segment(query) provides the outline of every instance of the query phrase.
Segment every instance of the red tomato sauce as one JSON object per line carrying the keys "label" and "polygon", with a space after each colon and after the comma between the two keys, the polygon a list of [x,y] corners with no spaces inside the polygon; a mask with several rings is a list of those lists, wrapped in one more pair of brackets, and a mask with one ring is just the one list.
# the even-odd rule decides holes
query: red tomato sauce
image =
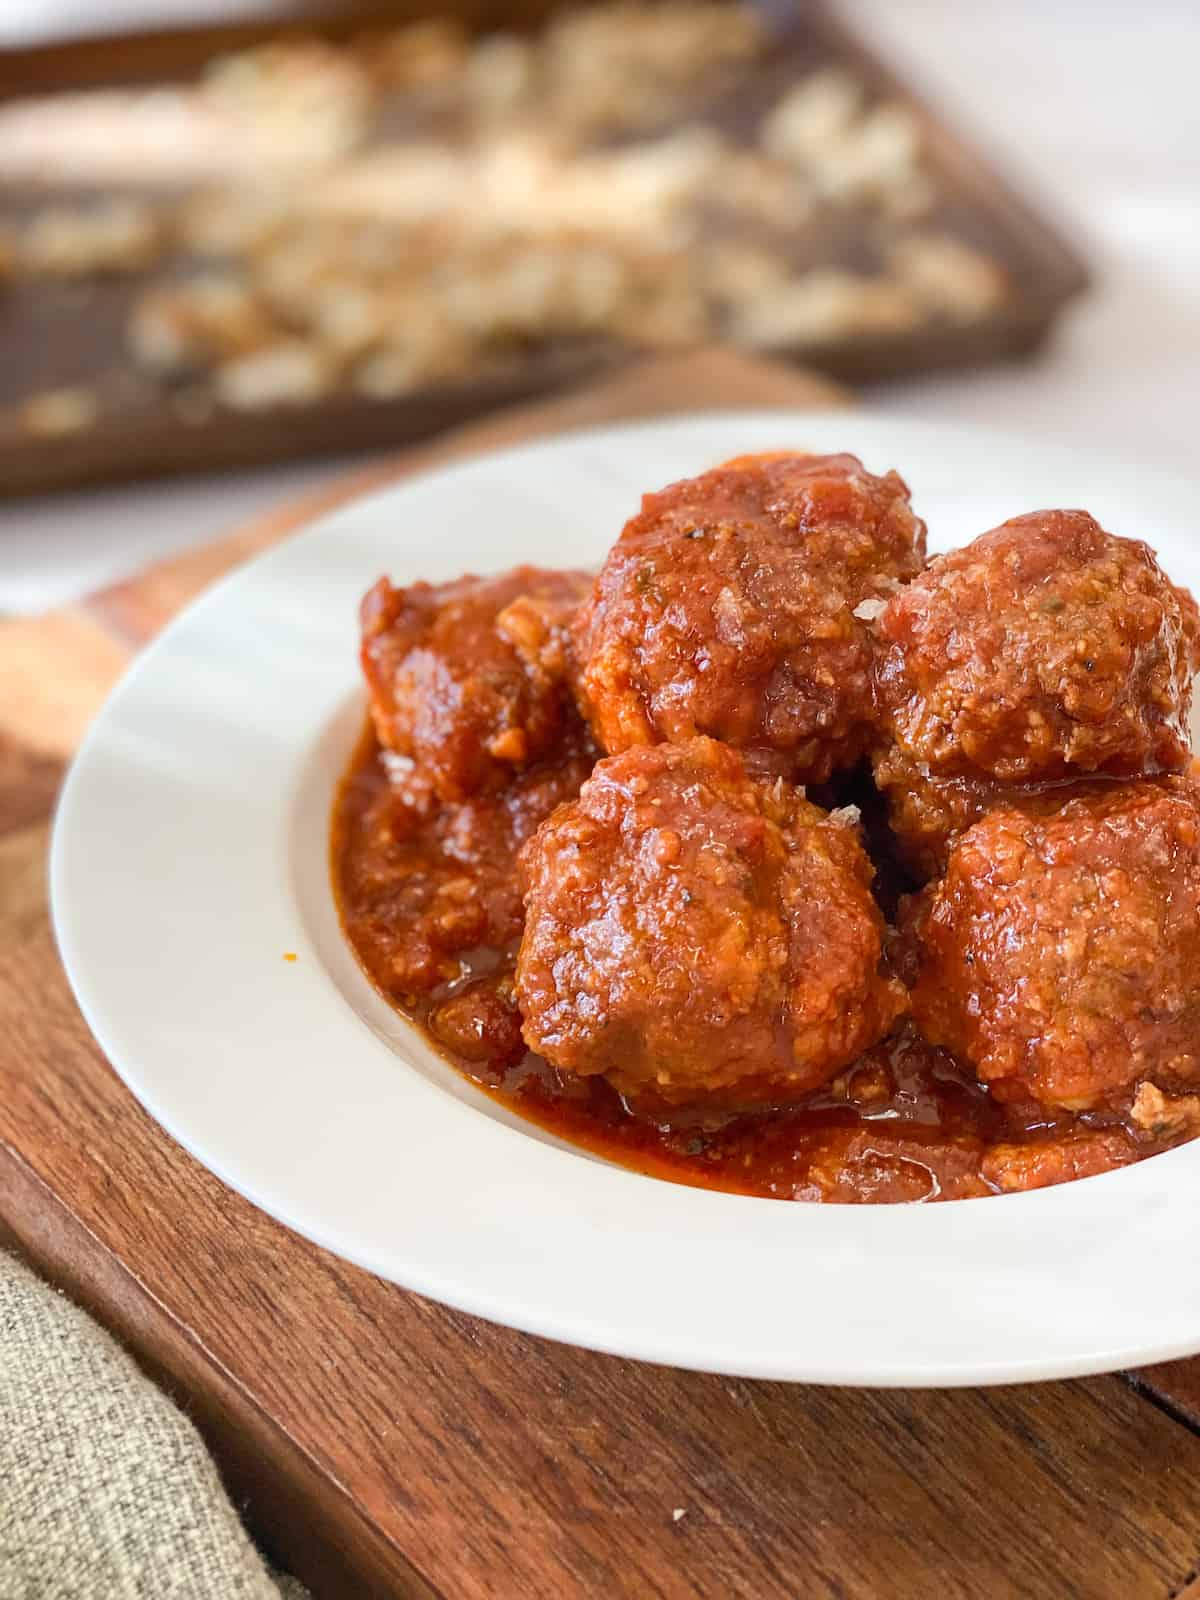
{"label": "red tomato sauce", "polygon": [[343,777],[334,812],[331,849],[334,886],[344,931],[371,983],[466,1077],[529,1121],[613,1162],[660,1178],[717,1190],[790,1200],[877,1203],[957,1199],[1040,1187],[1120,1167],[1179,1141],[1149,1137],[1110,1112],[1079,1115],[993,1101],[966,1066],[924,1042],[908,1024],[802,1103],[744,1113],[632,1109],[605,1080],[563,1074],[524,1048],[511,982],[523,919],[515,856],[521,845],[559,802],[574,797],[594,758],[581,739],[556,760],[528,769],[488,796],[420,812],[405,804],[389,781],[385,757],[368,731]]}

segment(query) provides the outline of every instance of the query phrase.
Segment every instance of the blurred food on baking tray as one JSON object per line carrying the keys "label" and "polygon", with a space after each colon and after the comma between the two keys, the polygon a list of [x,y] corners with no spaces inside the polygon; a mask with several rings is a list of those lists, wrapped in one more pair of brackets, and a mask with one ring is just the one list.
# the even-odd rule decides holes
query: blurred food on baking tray
{"label": "blurred food on baking tray", "polygon": [[715,0],[615,1],[552,13],[539,30],[474,34],[447,18],[373,30],[342,40],[289,36],[212,58],[194,80],[16,98],[0,106],[0,276],[11,290],[7,321],[58,322],[47,303],[112,322],[111,349],[39,363],[11,359],[0,392],[0,425],[27,437],[77,434],[109,416],[156,404],[193,427],[223,413],[310,406],[337,396],[383,401],[525,368],[550,351],[675,348],[713,339],[807,355],[838,371],[845,368],[920,364],[919,339],[933,337],[932,359],[953,358],[956,338],[1019,313],[1037,276],[972,217],[935,158],[922,114],[809,31],[809,23]]}

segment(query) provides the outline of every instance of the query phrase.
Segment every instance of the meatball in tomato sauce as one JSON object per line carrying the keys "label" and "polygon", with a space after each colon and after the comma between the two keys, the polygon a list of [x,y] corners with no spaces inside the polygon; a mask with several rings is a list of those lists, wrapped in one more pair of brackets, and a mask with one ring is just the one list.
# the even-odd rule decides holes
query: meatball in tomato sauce
{"label": "meatball in tomato sauce", "polygon": [[750,779],[739,752],[705,737],[681,743],[640,747],[599,762],[576,801],[560,806],[523,850],[526,920],[515,984],[527,1044],[567,1074],[603,1075],[627,1098],[652,1104],[740,1105],[794,1099],[827,1082],[884,1035],[908,1004],[903,986],[885,969],[883,921],[871,895],[872,870],[851,821],[824,813],[781,780],[768,784]]}
{"label": "meatball in tomato sauce", "polygon": [[1072,1110],[1128,1107],[1134,1088],[1145,1079],[1172,1095],[1200,1082],[1200,794],[1191,779],[1169,777],[1128,782],[1094,781],[991,810],[956,841],[944,879],[909,903],[901,949],[911,968],[913,1014],[926,1038],[970,1062],[996,1098]]}
{"label": "meatball in tomato sauce", "polygon": [[591,584],[587,574],[521,567],[496,578],[467,577],[437,586],[421,582],[397,589],[384,577],[369,591],[362,605],[362,661],[379,742],[398,760],[394,775],[409,797],[456,803],[497,784],[556,749],[577,716],[570,686],[569,621]]}
{"label": "meatball in tomato sauce", "polygon": [[1200,663],[1200,616],[1192,596],[1170,582],[1147,545],[1108,533],[1083,511],[1043,511],[1015,518],[957,551],[933,559],[925,572],[891,598],[879,616],[878,694],[887,732],[874,757],[876,781],[892,801],[893,825],[901,848],[920,870],[938,870],[956,833],[982,813],[999,786],[1059,782],[1096,773],[1129,776],[1181,771],[1190,759],[1188,732],[1192,674]]}
{"label": "meatball in tomato sauce", "polygon": [[921,884],[944,873],[955,839],[994,806],[1010,801],[1017,803],[1043,793],[1049,795],[1066,784],[1004,785],[983,777],[934,777],[917,761],[894,744],[874,755],[874,777],[884,801],[888,827],[886,850],[889,859],[900,862],[912,883]]}
{"label": "meatball in tomato sauce", "polygon": [[912,511],[906,486],[895,473],[875,477],[852,455],[815,456],[778,453],[745,457],[647,496],[611,551],[577,624],[583,700],[597,740],[609,754],[644,745],[705,735],[773,758],[772,768],[800,781],[822,781],[862,757],[874,723],[870,608],[923,566],[925,528]]}

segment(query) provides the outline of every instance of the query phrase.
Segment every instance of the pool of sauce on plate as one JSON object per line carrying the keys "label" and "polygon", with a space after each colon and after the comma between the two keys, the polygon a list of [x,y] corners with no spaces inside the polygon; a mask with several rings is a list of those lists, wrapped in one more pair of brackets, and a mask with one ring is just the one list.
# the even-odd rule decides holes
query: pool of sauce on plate
{"label": "pool of sauce on plate", "polygon": [[1148,1138],[1114,1114],[1053,1114],[1040,1107],[997,1104],[963,1065],[906,1027],[865,1054],[830,1085],[798,1104],[743,1113],[631,1107],[602,1079],[565,1075],[523,1048],[511,987],[522,918],[515,857],[520,845],[556,804],[577,792],[594,755],[580,743],[556,763],[529,770],[502,791],[454,807],[407,800],[402,776],[367,729],[337,792],[331,840],[333,882],[344,931],[365,972],[387,1001],[421,1028],[439,1052],[481,1089],[525,1118],[570,1143],[644,1174],[711,1189],[782,1199],[855,1203],[933,1201],[1037,1188],[1125,1165],[1179,1141]]}

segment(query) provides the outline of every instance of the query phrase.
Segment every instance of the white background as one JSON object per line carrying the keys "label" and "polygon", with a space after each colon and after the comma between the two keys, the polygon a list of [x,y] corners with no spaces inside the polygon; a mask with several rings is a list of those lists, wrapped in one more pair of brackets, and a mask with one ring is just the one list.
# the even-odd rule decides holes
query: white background
{"label": "white background", "polygon": [[[840,11],[1074,235],[1095,268],[1097,287],[1065,320],[1052,346],[1035,362],[887,387],[867,395],[868,402],[900,414],[978,421],[1111,448],[1114,452],[1191,471],[1196,451],[1200,357],[1200,4],[1189,0],[840,0]],[[0,507],[0,611],[36,610],[125,575],[154,558],[201,541],[340,470],[328,462],[200,480],[41,499]],[[17,42],[24,32],[81,25],[89,8],[81,0],[0,0],[0,42]],[[92,5],[111,24],[137,21],[148,8],[134,0]],[[234,13],[237,0],[211,0],[213,12]]]}

